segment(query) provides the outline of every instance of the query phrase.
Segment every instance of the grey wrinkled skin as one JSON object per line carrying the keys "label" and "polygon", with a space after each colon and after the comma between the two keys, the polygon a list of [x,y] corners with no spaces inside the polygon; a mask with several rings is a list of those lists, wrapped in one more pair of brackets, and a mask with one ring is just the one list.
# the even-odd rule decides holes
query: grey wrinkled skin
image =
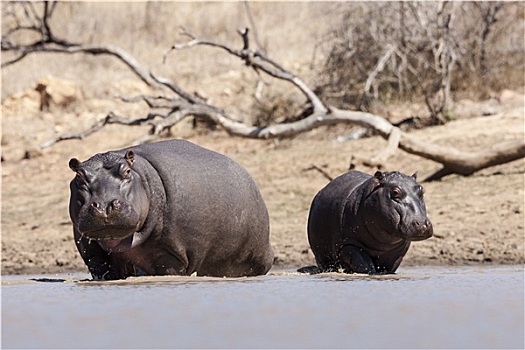
{"label": "grey wrinkled skin", "polygon": [[350,171],[333,180],[316,195],[311,205],[308,222],[308,237],[310,246],[315,256],[317,265],[303,268],[298,271],[313,273],[342,270],[347,273],[383,274],[396,272],[412,241],[424,240],[431,237],[433,233],[432,225],[427,216],[423,195],[423,188],[416,181],[416,175],[408,176],[398,172],[376,172],[374,176],[357,171]]}
{"label": "grey wrinkled skin", "polygon": [[70,183],[70,216],[73,223],[75,241],[81,256],[95,279],[120,279],[137,275],[185,275],[228,276],[232,277],[259,275],[267,273],[273,262],[273,252],[269,240],[269,217],[264,201],[251,176],[238,164],[225,156],[183,140],[172,140],[137,146],[117,151],[97,154],[82,163],[73,157],[68,164],[77,175]]}

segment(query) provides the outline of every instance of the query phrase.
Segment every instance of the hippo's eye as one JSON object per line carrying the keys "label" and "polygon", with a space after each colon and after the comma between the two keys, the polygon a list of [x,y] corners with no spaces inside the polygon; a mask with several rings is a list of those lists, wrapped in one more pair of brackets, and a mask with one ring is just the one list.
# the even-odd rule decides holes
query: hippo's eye
{"label": "hippo's eye", "polygon": [[87,183],[86,178],[84,174],[80,172],[77,172],[75,178],[78,185],[86,185]]}
{"label": "hippo's eye", "polygon": [[398,200],[403,198],[404,194],[401,188],[397,187],[392,188],[392,189],[390,194],[392,199],[396,200],[396,199]]}
{"label": "hippo's eye", "polygon": [[422,186],[418,186],[417,193],[419,197],[419,198],[423,198],[423,196],[425,192],[424,188]]}
{"label": "hippo's eye", "polygon": [[79,187],[83,185],[85,185],[85,181],[82,176],[81,177],[78,173],[75,178],[77,186],[79,186]]}
{"label": "hippo's eye", "polygon": [[131,179],[131,168],[130,168],[126,166],[122,166],[119,172],[121,177],[126,180]]}
{"label": "hippo's eye", "polygon": [[75,178],[77,186],[78,189],[82,191],[89,191],[89,186],[84,174],[77,173],[77,174]]}

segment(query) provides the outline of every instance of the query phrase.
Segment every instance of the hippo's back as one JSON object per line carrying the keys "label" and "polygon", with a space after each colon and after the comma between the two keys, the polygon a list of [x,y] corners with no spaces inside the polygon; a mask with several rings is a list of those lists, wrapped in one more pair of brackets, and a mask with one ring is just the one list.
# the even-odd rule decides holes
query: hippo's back
{"label": "hippo's back", "polygon": [[[162,172],[166,171],[175,174],[184,169],[201,169],[216,165],[224,165],[228,164],[243,169],[239,165],[226,156],[202,147],[185,140],[169,140],[165,141],[139,145],[130,148],[137,154],[148,160],[158,171]],[[124,153],[127,149],[120,151]]]}
{"label": "hippo's back", "polygon": [[356,190],[359,186],[372,177],[365,173],[357,171],[350,171],[339,176],[333,180],[317,193],[311,205],[308,221],[308,237],[310,246],[316,258],[317,264],[321,269],[326,270],[334,266],[336,262],[336,256],[342,236],[342,222],[345,209],[349,210],[358,209],[346,206],[349,201],[356,202],[358,194]]}

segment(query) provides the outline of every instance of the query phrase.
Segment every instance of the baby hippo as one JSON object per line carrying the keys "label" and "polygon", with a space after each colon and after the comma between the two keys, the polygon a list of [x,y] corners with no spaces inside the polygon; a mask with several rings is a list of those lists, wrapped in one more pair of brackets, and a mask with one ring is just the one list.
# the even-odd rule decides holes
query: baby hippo
{"label": "baby hippo", "polygon": [[357,171],[350,171],[333,180],[315,196],[310,209],[308,224],[308,238],[318,266],[302,268],[298,271],[313,273],[342,270],[347,273],[386,274],[395,272],[409,248],[411,241],[423,240],[431,237],[433,233],[432,225],[426,214],[426,208],[423,199],[424,188],[416,182],[416,175],[408,176],[398,172],[376,172],[373,176]]}

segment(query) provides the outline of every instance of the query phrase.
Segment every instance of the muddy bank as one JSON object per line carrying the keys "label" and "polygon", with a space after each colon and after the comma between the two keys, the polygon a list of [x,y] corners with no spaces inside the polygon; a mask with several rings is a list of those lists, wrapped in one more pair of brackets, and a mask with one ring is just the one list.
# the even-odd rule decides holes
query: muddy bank
{"label": "muddy bank", "polygon": [[[86,270],[74,246],[71,223],[68,216],[69,182],[74,175],[67,166],[69,158],[76,157],[83,160],[95,153],[123,147],[146,134],[148,129],[111,126],[81,141],[65,141],[43,151],[36,150],[39,144],[62,132],[80,130],[104,116],[114,101],[98,100],[83,100],[80,106],[71,111],[60,109],[41,111],[35,96],[20,96],[4,101],[2,125],[2,274],[54,273]],[[349,133],[349,126],[320,128],[291,139],[260,141],[233,138],[221,131],[206,132],[192,129],[188,123],[173,129],[174,135],[230,156],[248,169],[255,179],[265,199],[271,217],[271,240],[276,254],[275,267],[297,267],[315,263],[306,238],[306,223],[311,199],[328,182],[320,172],[308,169],[315,165],[334,177],[347,170],[351,159],[370,159],[387,145],[379,136],[348,142],[338,142],[336,137]],[[424,184],[428,213],[435,226],[434,238],[413,244],[401,265],[524,264],[524,160],[486,169],[468,177],[448,176],[441,181]],[[491,116],[470,116],[453,121],[445,125],[414,131],[416,137],[440,144],[452,145],[463,150],[477,150],[505,140],[524,138],[523,94],[510,99],[503,99],[494,106]],[[438,164],[398,151],[386,164],[385,170],[397,170],[411,174],[417,171],[421,179],[440,169]],[[371,173],[376,170],[357,161],[357,169]],[[120,105],[121,109],[134,107]]]}

